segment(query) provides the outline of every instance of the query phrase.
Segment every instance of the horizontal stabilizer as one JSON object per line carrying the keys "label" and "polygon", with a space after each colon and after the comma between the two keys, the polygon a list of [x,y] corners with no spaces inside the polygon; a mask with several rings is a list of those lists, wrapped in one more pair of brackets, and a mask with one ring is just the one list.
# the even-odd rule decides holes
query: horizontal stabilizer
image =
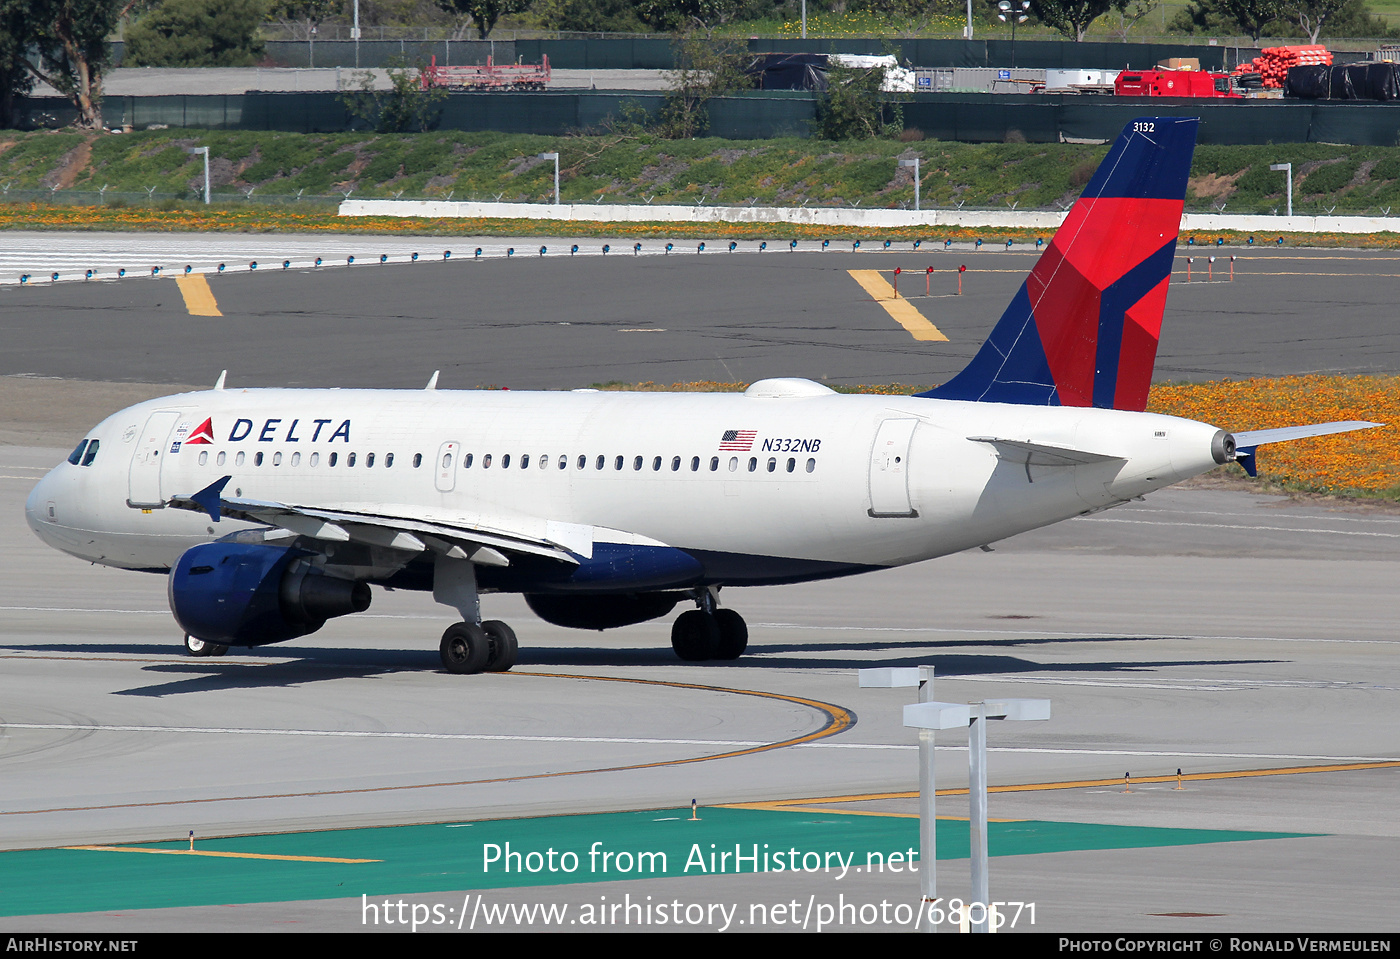
{"label": "horizontal stabilizer", "polygon": [[1064,447],[986,436],[967,437],[970,441],[984,443],[993,446],[1002,459],[1029,466],[1060,467],[1093,464],[1124,460],[1120,457]]}
{"label": "horizontal stabilizer", "polygon": [[1327,423],[1306,425],[1233,433],[1237,447],[1235,459],[1250,476],[1257,476],[1257,458],[1254,453],[1259,446],[1383,426],[1386,424],[1365,421],[1338,421]]}

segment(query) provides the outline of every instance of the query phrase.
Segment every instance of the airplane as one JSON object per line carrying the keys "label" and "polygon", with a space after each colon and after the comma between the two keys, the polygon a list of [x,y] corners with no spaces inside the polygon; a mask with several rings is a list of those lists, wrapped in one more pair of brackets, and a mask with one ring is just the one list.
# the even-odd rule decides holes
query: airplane
{"label": "airplane", "polygon": [[738,660],[749,642],[745,619],[718,599],[723,587],[794,583],[899,566],[994,543],[1015,534],[1109,508],[1236,460],[1253,472],[1259,445],[1380,425],[1354,421],[1233,434],[1209,424],[1145,411],[1199,120],[1149,117],[1129,122],[974,359],[949,382],[914,396],[841,395],[807,378],[765,378],[740,394],[474,391],[422,390],[233,389],[222,374],[214,389],[141,402],[106,419],[33,489],[26,502],[27,522],[45,543],[90,562],[167,576],[169,604],[191,655],[207,656],[311,635],[329,619],[368,609],[372,586],[427,591],[462,617],[441,636],[443,668],[459,675],[510,670],[520,647],[510,625],[481,617],[481,593],[518,592],[541,619],[563,627],[604,630],[664,617],[680,603],[694,603],[673,622],[671,644],[682,661]]}

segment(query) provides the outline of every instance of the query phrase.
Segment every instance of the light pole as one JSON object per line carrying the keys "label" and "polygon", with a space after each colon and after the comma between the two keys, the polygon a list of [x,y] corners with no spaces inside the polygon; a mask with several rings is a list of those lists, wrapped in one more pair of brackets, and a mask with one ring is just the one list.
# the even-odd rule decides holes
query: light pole
{"label": "light pole", "polygon": [[209,147],[205,146],[199,147],[186,148],[186,154],[197,155],[202,154],[204,158],[204,204],[210,205],[210,178],[209,155]]}
{"label": "light pole", "polygon": [[1291,162],[1280,164],[1272,164],[1269,170],[1285,172],[1287,183],[1287,199],[1286,214],[1289,218],[1293,215],[1292,202],[1292,189]]}
{"label": "light pole", "polygon": [[972,5],[972,0],[967,0],[966,9],[966,24],[964,32],[965,40],[973,40],[973,34]]}
{"label": "light pole", "polygon": [[1020,13],[1013,13],[1014,6],[1011,0],[1001,0],[998,4],[998,19],[1004,22],[1010,22],[1012,26],[1012,46],[1011,51],[1012,67],[1015,68],[1015,37],[1017,24],[1028,21],[1028,12],[1030,5],[1030,0],[1020,0]]}
{"label": "light pole", "polygon": [[807,39],[807,17],[806,0],[802,0],[801,9],[801,39]]}
{"label": "light pole", "polygon": [[915,192],[914,211],[920,211],[920,159],[916,157],[912,159],[903,159],[899,160],[899,167],[912,167],[914,172],[914,184]]}
{"label": "light pole", "polygon": [[352,34],[352,38],[355,43],[355,65],[357,69],[360,67],[359,45],[360,37],[359,14],[359,0],[354,0],[354,4]]}
{"label": "light pole", "polygon": [[560,205],[559,164],[559,152],[539,153],[538,158],[547,160],[551,158],[554,162],[554,205]]}

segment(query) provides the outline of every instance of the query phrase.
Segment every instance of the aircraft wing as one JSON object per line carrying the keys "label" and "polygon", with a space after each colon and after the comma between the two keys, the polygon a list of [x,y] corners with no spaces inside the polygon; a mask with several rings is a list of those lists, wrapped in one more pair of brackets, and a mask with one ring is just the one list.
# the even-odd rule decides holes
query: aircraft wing
{"label": "aircraft wing", "polygon": [[533,555],[576,566],[580,559],[562,544],[543,537],[534,537],[488,524],[462,524],[347,508],[305,506],[237,497],[224,497],[221,492],[231,477],[224,477],[197,493],[171,497],[166,506],[209,514],[216,522],[223,516],[273,526],[309,538],[331,542],[356,542],[414,552],[433,552],[486,565],[509,566],[511,553]]}
{"label": "aircraft wing", "polygon": [[1386,424],[1364,421],[1337,421],[1328,423],[1306,425],[1233,433],[1237,448],[1235,458],[1250,476],[1257,476],[1257,459],[1255,455],[1258,446],[1382,426]]}

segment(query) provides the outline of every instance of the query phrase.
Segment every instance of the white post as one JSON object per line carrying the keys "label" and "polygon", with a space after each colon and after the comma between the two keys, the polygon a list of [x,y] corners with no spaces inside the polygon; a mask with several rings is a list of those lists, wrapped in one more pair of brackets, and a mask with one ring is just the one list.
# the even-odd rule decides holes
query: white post
{"label": "white post", "polygon": [[919,212],[920,208],[920,158],[915,157],[911,160],[900,160],[898,164],[902,167],[912,167],[914,172],[915,201],[914,210]]}
{"label": "white post", "polygon": [[203,154],[204,164],[204,201],[205,205],[210,205],[210,182],[209,149],[206,145],[205,147],[196,147],[186,148],[186,153],[193,155]]}
{"label": "white post", "polygon": [[559,152],[540,153],[537,158],[546,159],[553,159],[554,163],[554,203],[557,207],[560,203],[560,191]]}
{"label": "white post", "polygon": [[1269,170],[1285,172],[1287,183],[1287,198],[1286,215],[1291,218],[1293,214],[1292,203],[1292,169],[1291,162],[1280,164],[1272,164]]}
{"label": "white post", "polygon": [[965,39],[969,40],[973,39],[972,1],[973,0],[967,0],[967,8],[965,34]]}
{"label": "white post", "polygon": [[806,0],[802,0],[801,9],[801,39],[807,39],[807,17]]}
{"label": "white post", "polygon": [[359,44],[360,38],[359,13],[359,0],[354,0],[352,37],[355,43],[355,65],[357,69],[360,67]]}

